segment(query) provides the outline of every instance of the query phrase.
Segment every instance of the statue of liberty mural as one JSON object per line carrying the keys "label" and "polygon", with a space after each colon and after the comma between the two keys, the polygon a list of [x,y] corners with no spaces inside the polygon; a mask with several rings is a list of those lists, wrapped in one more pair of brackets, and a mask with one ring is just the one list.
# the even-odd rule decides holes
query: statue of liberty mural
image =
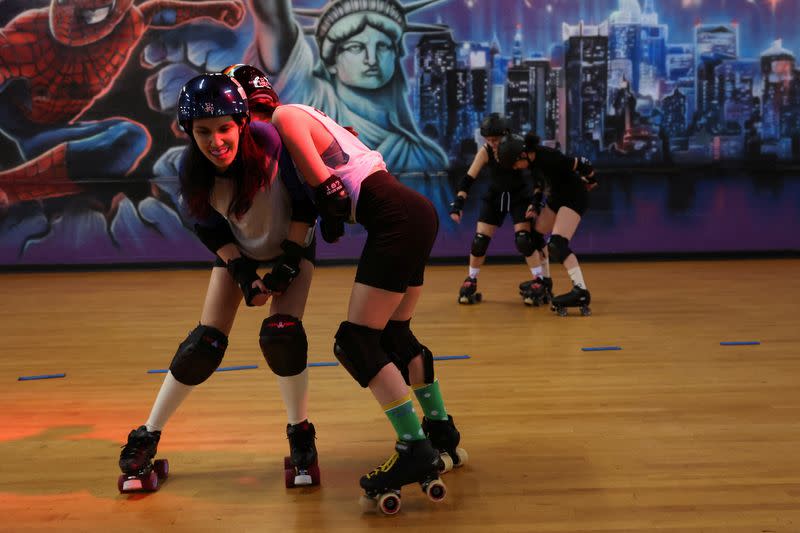
{"label": "statue of liberty mural", "polygon": [[[255,20],[254,41],[242,61],[261,67],[270,74],[274,87],[284,102],[301,103],[319,108],[339,123],[352,126],[366,145],[380,152],[393,172],[434,171],[446,169],[448,163],[447,156],[441,148],[419,131],[408,106],[406,80],[400,61],[404,54],[403,37],[408,32],[439,32],[447,29],[439,25],[409,23],[406,15],[442,0],[424,0],[403,4],[398,0],[331,0],[321,9],[292,9],[290,0],[249,0]],[[310,28],[302,28],[294,16],[316,18],[316,24]],[[314,33],[318,51],[317,59],[303,33]]]}

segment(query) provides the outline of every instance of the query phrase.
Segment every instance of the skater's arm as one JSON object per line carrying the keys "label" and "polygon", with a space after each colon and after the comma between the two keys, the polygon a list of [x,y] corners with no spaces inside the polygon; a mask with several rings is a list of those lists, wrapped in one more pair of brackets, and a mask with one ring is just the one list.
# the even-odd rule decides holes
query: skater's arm
{"label": "skater's arm", "polygon": [[468,197],[469,191],[484,165],[488,162],[488,154],[484,148],[479,150],[467,172],[462,178],[457,190],[456,196],[450,206],[450,216],[453,221],[459,224],[462,215],[466,199]]}

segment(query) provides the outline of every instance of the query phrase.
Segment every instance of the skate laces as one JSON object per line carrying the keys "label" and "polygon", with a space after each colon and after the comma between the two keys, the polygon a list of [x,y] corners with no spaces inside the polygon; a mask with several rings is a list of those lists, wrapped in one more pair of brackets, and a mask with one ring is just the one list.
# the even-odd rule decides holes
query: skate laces
{"label": "skate laces", "polygon": [[385,473],[389,471],[394,465],[399,458],[399,453],[395,452],[381,465],[372,470],[372,471],[365,476],[368,478],[370,478],[382,472]]}

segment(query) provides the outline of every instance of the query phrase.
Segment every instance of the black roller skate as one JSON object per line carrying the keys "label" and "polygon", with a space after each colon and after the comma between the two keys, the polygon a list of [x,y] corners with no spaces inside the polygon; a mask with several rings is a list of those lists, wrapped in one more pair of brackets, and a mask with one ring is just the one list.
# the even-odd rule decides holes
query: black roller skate
{"label": "black roller skate", "polygon": [[149,432],[145,426],[141,426],[129,433],[127,442],[123,447],[120,455],[119,464],[122,474],[118,479],[118,488],[121,493],[144,491],[155,491],[159,489],[162,482],[168,477],[169,469],[168,461],[164,459],[153,461],[161,435],[161,431]]}
{"label": "black roller skate", "polygon": [[458,300],[460,304],[473,304],[481,302],[482,298],[482,294],[477,292],[477,278],[467,277],[464,281],[459,292],[459,298]]}
{"label": "black roller skate", "polygon": [[591,310],[589,306],[591,298],[589,291],[583,288],[577,286],[573,286],[572,290],[568,293],[556,296],[552,300],[551,310],[558,313],[559,316],[567,316],[567,309],[570,307],[578,307],[582,316],[591,316]]}
{"label": "black roller skate", "polygon": [[537,307],[541,305],[545,305],[552,300],[552,278],[547,278],[537,277],[519,284],[519,291],[524,303],[527,305]]}
{"label": "black roller skate", "polygon": [[287,436],[290,446],[290,456],[285,457],[284,461],[285,477],[285,484],[287,488],[292,488],[297,486],[316,485],[320,484],[320,472],[317,460],[317,451],[315,445],[315,429],[312,423],[306,421],[295,425],[287,424]]}
{"label": "black roller skate", "polygon": [[455,467],[463,466],[468,460],[468,455],[465,449],[457,446],[460,442],[460,434],[454,424],[453,417],[448,414],[448,420],[431,420],[424,417],[422,423],[422,427],[425,434],[430,439],[432,444],[440,453],[440,459],[439,470],[440,474],[448,472]]}
{"label": "black roller skate", "polygon": [[446,488],[438,476],[440,458],[429,439],[414,441],[397,441],[395,447],[396,452],[380,466],[361,478],[360,485],[366,493],[360,498],[363,510],[373,510],[377,507],[383,513],[389,515],[397,513],[401,506],[401,497],[400,493],[402,486],[413,483],[420,483],[423,491],[431,500],[437,502],[443,500],[446,494]]}

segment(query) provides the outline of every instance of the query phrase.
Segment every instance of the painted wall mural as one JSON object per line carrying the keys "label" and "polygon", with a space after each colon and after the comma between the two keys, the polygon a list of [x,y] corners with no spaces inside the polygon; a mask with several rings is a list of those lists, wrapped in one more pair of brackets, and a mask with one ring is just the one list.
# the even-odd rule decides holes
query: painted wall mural
{"label": "painted wall mural", "polygon": [[[446,217],[453,190],[482,141],[476,129],[490,111],[507,115],[516,131],[535,130],[548,145],[592,158],[601,169],[601,187],[591,194],[591,208],[573,245],[583,253],[615,253],[800,249],[800,236],[787,230],[800,222],[800,72],[796,59],[800,38],[794,29],[800,5],[784,0],[283,0],[0,0],[0,265],[142,263],[208,260],[211,254],[192,236],[191,221],[179,207],[176,164],[186,139],[174,122],[179,87],[194,75],[243,61],[267,70],[283,101],[315,105],[343,124],[355,127],[364,143],[382,152],[392,172],[434,201],[443,223],[434,256],[467,256],[483,183],[474,188],[461,226]],[[335,246],[321,245],[321,258],[355,258],[363,237],[357,228],[348,228],[351,238]],[[514,255],[513,232],[500,230],[489,254]]]}

